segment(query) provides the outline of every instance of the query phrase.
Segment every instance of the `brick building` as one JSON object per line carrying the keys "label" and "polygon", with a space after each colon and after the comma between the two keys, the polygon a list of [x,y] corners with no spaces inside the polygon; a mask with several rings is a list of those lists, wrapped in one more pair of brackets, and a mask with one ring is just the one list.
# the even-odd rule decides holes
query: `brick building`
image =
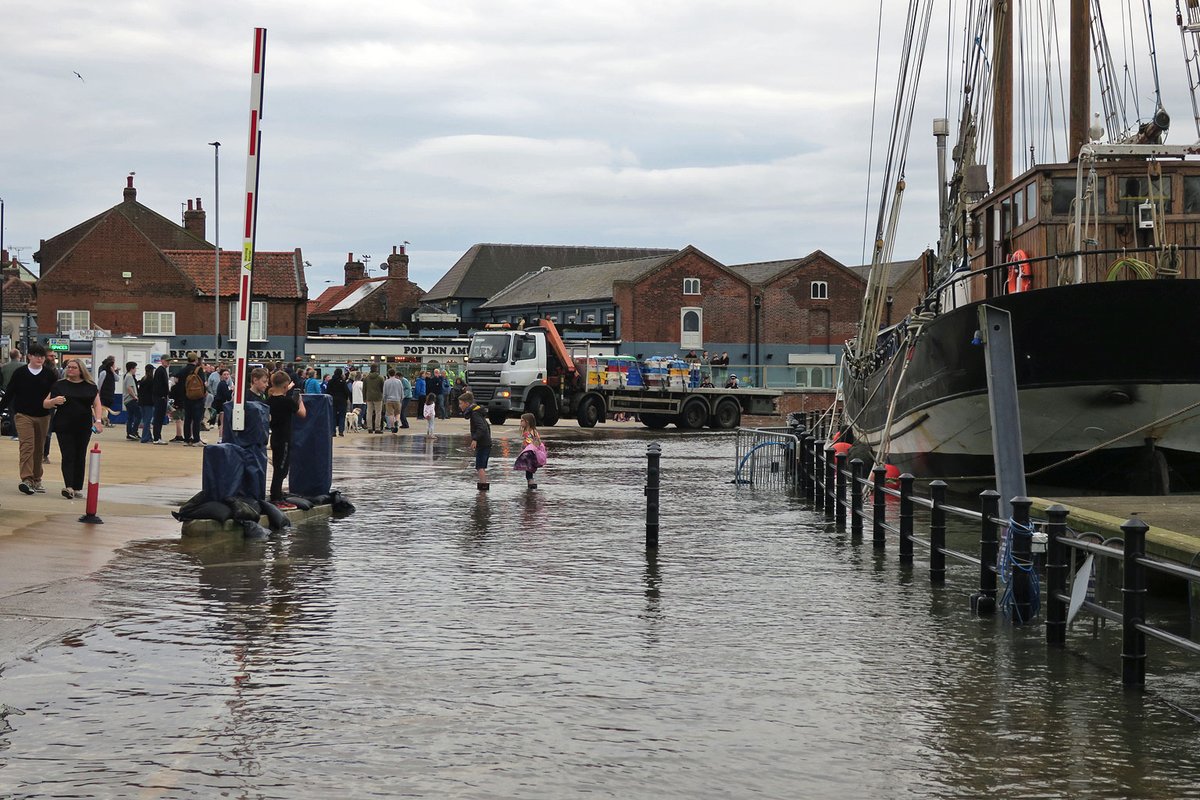
{"label": "brick building", "polygon": [[[642,355],[729,354],[731,371],[777,388],[829,390],[843,345],[857,330],[865,284],[862,268],[847,268],[819,250],[800,259],[725,266],[693,246],[664,255],[537,271],[527,274],[479,306],[476,315],[483,321],[518,323],[546,316],[562,327],[566,338],[579,338],[578,327],[601,326],[593,338],[618,340],[621,354]],[[893,264],[891,285],[900,318],[914,303],[922,287],[919,262]]]}
{"label": "brick building", "polygon": [[[132,176],[128,178],[121,203],[43,242],[34,257],[42,267],[38,288],[41,338],[71,331],[107,331],[114,337],[127,335],[169,339],[173,350],[204,350],[211,357],[227,358],[233,353],[241,251],[221,252],[219,288],[215,283],[216,247],[205,240],[205,214],[199,199],[189,200],[180,226],[138,202]],[[300,248],[290,252],[257,252],[253,267],[250,351],[259,358],[291,358],[303,351],[307,290]]]}
{"label": "brick building", "polygon": [[0,317],[0,342],[6,343],[0,354],[0,362],[8,360],[8,351],[14,346],[21,350],[25,349],[24,339],[27,331],[36,331],[37,307],[37,291],[36,278],[15,258],[10,259],[8,250],[4,250],[0,255]]}
{"label": "brick building", "polygon": [[379,268],[387,272],[386,277],[368,278],[363,262],[355,260],[353,253],[348,254],[348,260],[344,267],[344,285],[328,287],[319,297],[308,303],[308,323],[312,332],[336,330],[340,334],[353,333],[369,334],[372,328],[395,329],[406,327],[411,323],[413,312],[419,308],[424,290],[409,280],[409,258],[403,246],[393,247],[393,252]]}

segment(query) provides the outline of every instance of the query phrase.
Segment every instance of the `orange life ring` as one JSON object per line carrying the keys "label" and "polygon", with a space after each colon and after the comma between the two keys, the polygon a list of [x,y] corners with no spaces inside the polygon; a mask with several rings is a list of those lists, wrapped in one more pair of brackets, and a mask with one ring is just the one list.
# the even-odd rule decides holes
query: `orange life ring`
{"label": "orange life ring", "polygon": [[1018,249],[1011,254],[1010,261],[1014,263],[1009,267],[1007,279],[1007,292],[1011,294],[1026,291],[1032,288],[1032,267],[1028,260],[1029,257],[1025,251]]}

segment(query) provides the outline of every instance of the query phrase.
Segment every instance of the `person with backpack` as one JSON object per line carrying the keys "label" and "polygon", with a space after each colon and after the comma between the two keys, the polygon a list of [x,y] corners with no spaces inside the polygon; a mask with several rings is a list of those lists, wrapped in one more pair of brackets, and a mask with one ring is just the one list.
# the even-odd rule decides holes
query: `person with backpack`
{"label": "person with backpack", "polygon": [[203,446],[207,444],[200,439],[200,432],[204,411],[204,403],[207,393],[207,387],[200,358],[193,352],[187,355],[188,364],[177,378],[183,388],[180,393],[183,404],[183,439],[186,446]]}

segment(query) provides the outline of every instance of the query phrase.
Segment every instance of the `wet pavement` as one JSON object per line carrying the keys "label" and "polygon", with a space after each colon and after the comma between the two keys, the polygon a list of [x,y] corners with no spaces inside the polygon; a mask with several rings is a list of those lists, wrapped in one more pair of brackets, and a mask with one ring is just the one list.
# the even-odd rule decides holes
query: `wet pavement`
{"label": "wet pavement", "polygon": [[[232,536],[130,544],[92,578],[56,585],[94,596],[95,622],[5,666],[0,674],[0,797],[273,798],[384,797],[476,798],[977,797],[1200,797],[1200,724],[1185,712],[1200,710],[1197,663],[1152,646],[1146,694],[1119,687],[1119,632],[1078,624],[1065,651],[1047,651],[1040,625],[1018,630],[966,613],[974,571],[952,567],[946,588],[930,589],[922,565],[907,569],[836,532],[795,498],[733,486],[734,438],[729,434],[557,429],[535,493],[509,467],[518,443],[496,444],[489,493],[477,493],[465,438],[455,430],[428,444],[420,436],[361,438],[337,454],[335,482],[359,508],[349,519],[307,522],[269,541],[247,542]],[[656,554],[644,550],[645,449],[652,440],[663,444],[661,546]]]}

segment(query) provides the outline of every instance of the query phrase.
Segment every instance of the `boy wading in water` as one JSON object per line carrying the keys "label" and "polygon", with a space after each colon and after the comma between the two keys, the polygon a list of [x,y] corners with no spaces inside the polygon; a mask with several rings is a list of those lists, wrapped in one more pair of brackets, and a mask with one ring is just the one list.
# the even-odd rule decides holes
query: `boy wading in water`
{"label": "boy wading in water", "polygon": [[270,492],[270,500],[277,504],[284,501],[283,480],[288,473],[290,462],[290,445],[292,434],[292,416],[306,417],[306,410],[299,391],[293,392],[294,384],[288,375],[282,371],[277,371],[270,377],[271,384],[267,394],[266,401],[270,411],[270,443],[273,471]]}
{"label": "boy wading in water", "polygon": [[486,491],[490,488],[486,472],[490,455],[491,445],[491,428],[484,409],[474,402],[473,394],[469,391],[465,391],[459,398],[459,408],[463,416],[470,420],[471,447],[475,452],[475,467],[477,471],[477,490]]}

